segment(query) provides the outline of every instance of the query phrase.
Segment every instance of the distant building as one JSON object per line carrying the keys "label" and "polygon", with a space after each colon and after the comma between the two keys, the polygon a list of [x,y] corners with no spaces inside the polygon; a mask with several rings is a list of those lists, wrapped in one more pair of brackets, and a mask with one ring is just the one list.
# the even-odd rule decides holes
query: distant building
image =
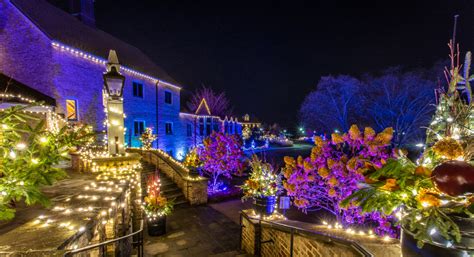
{"label": "distant building", "polygon": [[[181,86],[162,69],[154,63],[140,50],[94,27],[93,0],[70,0],[73,4],[67,13],[43,0],[0,0],[0,72],[54,99],[56,112],[61,114],[71,122],[81,122],[92,124],[99,131],[104,129],[103,123],[105,118],[101,91],[103,87],[103,74],[109,49],[114,49],[122,66],[120,72],[126,77],[124,92],[124,109],[126,116],[125,123],[126,131],[125,140],[129,146],[140,146],[139,137],[146,127],[151,127],[158,138],[154,146],[162,149],[179,158],[203,136],[208,134],[208,128],[214,129],[214,124],[221,122],[222,126],[237,123],[236,119],[220,120],[210,114],[201,113],[189,114],[180,113],[180,94]],[[236,133],[237,129],[228,133]]]}
{"label": "distant building", "polygon": [[228,134],[235,134],[242,135],[242,124],[236,119],[238,118],[228,117],[222,118],[218,116],[213,115],[207,103],[206,99],[203,98],[200,103],[195,113],[191,113],[181,112],[180,114],[182,126],[186,126],[187,133],[188,139],[187,145],[192,146],[196,146],[202,143],[202,140],[208,136],[213,132],[220,132]]}
{"label": "distant building", "polygon": [[242,118],[243,118],[242,122],[241,120],[242,128],[246,128],[247,127],[251,129],[258,128],[262,127],[261,126],[260,120],[259,122],[255,117],[251,117],[249,114],[245,114]]}

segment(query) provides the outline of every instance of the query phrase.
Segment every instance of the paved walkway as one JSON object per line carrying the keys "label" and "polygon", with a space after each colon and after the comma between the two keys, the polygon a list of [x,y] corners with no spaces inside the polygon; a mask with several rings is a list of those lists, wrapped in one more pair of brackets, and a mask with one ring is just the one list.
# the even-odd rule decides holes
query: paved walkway
{"label": "paved walkway", "polygon": [[151,256],[176,257],[181,256],[185,257],[189,256],[193,257],[208,256],[221,257],[242,256],[239,251],[240,229],[239,225],[209,206],[198,206],[196,207],[182,206],[175,209],[172,215],[167,218],[167,234],[159,237],[149,237],[145,230],[145,256]]}

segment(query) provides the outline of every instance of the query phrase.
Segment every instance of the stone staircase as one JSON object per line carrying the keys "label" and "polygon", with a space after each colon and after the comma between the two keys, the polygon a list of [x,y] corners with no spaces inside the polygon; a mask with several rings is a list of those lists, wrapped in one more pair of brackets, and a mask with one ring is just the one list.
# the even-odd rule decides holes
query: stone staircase
{"label": "stone staircase", "polygon": [[[183,205],[188,205],[188,202],[185,197],[181,189],[164,173],[160,172],[160,177],[161,185],[160,189],[163,196],[164,196],[169,200],[173,201],[175,207]],[[147,176],[154,173],[157,168],[153,165],[146,162],[142,162],[142,183],[144,190],[143,195],[146,195],[146,180]]]}

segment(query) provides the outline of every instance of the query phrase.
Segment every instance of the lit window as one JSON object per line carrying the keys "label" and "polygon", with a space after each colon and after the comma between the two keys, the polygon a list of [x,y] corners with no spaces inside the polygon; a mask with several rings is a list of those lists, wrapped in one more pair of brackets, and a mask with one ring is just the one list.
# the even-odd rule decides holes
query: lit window
{"label": "lit window", "polygon": [[168,91],[165,91],[165,103],[170,104],[172,104],[172,93]]}
{"label": "lit window", "polygon": [[172,124],[171,122],[167,122],[166,124],[165,122],[165,132],[167,135],[171,135],[173,133],[172,128]]}
{"label": "lit window", "polygon": [[144,134],[145,128],[145,121],[136,121],[138,120],[134,121],[134,136],[140,136],[143,132]]}
{"label": "lit window", "polygon": [[136,97],[143,98],[143,84],[137,82],[133,82],[133,96]]}
{"label": "lit window", "polygon": [[77,102],[76,100],[67,99],[66,102],[67,120],[70,121],[77,121],[78,119]]}

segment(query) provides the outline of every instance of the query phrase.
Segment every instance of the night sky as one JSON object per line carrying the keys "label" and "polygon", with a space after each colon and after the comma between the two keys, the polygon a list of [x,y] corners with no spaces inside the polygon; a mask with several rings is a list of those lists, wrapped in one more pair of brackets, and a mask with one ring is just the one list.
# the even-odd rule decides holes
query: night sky
{"label": "night sky", "polygon": [[276,122],[293,129],[297,123],[297,112],[306,94],[315,88],[321,76],[332,74],[347,74],[357,76],[367,72],[375,72],[391,66],[400,65],[408,67],[429,67],[436,61],[447,57],[448,49],[446,45],[452,34],[453,16],[459,14],[457,41],[461,43],[461,50],[474,48],[474,6],[471,0],[421,1],[309,1],[305,2],[291,1],[195,1],[188,3],[181,1],[126,1],[96,0],[96,15],[97,27],[141,49],[183,86],[183,93],[185,97],[196,88],[205,85],[219,91],[225,91],[234,108],[234,112],[240,116],[246,113],[254,114],[263,121],[269,123]]}

